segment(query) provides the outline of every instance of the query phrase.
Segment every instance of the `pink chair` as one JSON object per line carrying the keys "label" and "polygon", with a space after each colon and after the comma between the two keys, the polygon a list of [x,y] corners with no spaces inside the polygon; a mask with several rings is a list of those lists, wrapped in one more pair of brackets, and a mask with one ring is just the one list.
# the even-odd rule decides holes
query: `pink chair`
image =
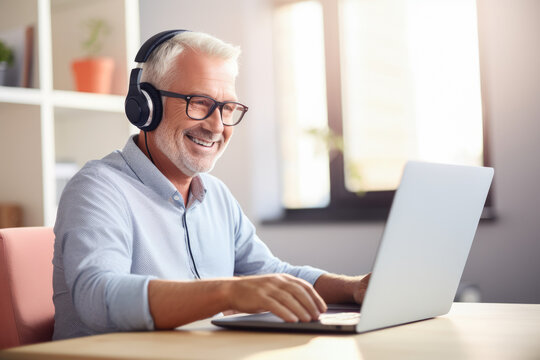
{"label": "pink chair", "polygon": [[52,264],[54,236],[52,229],[48,227],[27,227],[25,228],[12,228],[0,229],[0,349],[51,340],[54,326],[54,315],[52,279],[53,268]]}

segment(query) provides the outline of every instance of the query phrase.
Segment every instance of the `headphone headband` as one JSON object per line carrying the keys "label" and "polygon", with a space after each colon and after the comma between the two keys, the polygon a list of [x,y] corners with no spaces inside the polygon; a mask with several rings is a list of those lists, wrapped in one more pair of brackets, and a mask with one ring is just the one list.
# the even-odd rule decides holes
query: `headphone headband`
{"label": "headphone headband", "polygon": [[159,33],[153,36],[146,41],[141,47],[137,53],[135,60],[136,63],[146,62],[153,50],[164,42],[168,40],[176,35],[190,30],[168,30]]}

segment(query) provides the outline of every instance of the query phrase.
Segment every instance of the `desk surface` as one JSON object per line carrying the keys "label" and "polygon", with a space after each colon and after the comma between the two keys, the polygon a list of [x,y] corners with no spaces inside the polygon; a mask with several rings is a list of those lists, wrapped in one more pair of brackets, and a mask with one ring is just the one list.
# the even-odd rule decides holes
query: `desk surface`
{"label": "desk surface", "polygon": [[13,348],[0,353],[0,359],[112,359],[116,358],[131,359],[176,359],[180,358],[199,359],[402,359],[540,359],[540,305],[504,304],[475,304],[455,303],[448,315],[425,321],[356,335],[333,335],[253,332],[222,330],[210,324],[209,320],[199,321],[173,331],[165,331],[130,333],[115,333]]}

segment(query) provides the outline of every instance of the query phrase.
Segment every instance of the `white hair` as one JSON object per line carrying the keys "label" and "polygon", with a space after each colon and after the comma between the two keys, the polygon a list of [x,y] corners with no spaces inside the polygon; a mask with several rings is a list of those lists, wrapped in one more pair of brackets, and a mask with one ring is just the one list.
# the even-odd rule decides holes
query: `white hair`
{"label": "white hair", "polygon": [[159,89],[167,89],[173,79],[172,72],[175,58],[186,49],[190,49],[197,52],[210,56],[233,62],[235,66],[235,75],[238,75],[238,59],[241,52],[239,46],[234,46],[223,41],[206,33],[186,31],[178,34],[158,46],[151,54],[148,60],[142,64],[143,72],[142,70],[141,82],[147,82]]}

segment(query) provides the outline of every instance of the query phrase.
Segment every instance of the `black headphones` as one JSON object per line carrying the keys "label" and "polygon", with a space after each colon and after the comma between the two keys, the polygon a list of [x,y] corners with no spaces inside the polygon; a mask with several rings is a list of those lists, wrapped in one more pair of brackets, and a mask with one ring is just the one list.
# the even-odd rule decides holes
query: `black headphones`
{"label": "black headphones", "polygon": [[[158,126],[162,118],[163,110],[161,96],[156,88],[151,84],[146,82],[140,83],[140,80],[142,72],[142,68],[135,68],[131,70],[128,93],[125,102],[125,112],[130,122],[138,128],[144,131],[152,131]],[[176,35],[190,30],[169,30],[158,33],[150,38],[142,45],[135,58],[135,62],[140,63],[146,62],[153,51],[158,46]]]}

